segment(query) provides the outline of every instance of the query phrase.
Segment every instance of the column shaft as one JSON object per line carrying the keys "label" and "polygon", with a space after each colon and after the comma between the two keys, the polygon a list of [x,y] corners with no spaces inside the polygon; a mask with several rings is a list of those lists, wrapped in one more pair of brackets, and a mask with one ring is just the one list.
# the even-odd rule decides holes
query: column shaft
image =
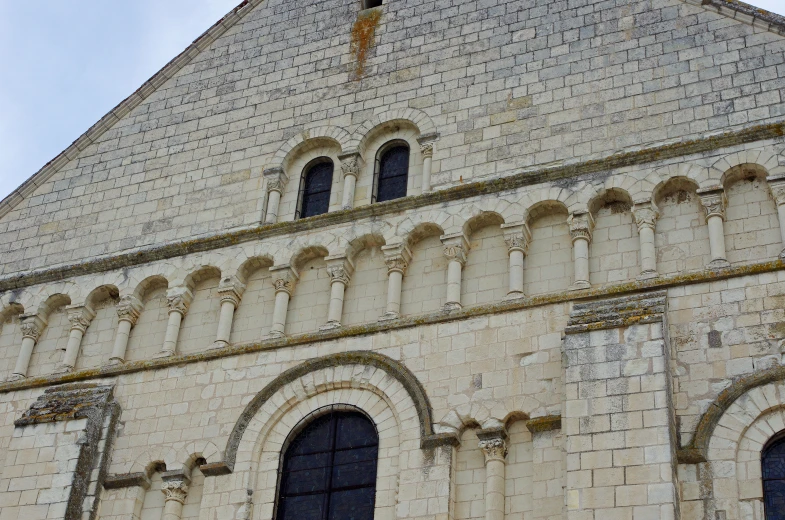
{"label": "column shaft", "polygon": [[486,520],[504,520],[505,498],[505,464],[504,460],[498,459],[491,459],[486,462]]}
{"label": "column shaft", "polygon": [[508,298],[513,298],[522,297],[524,294],[524,260],[525,256],[523,251],[519,249],[511,249],[509,252],[509,287]]}
{"label": "column shaft", "polygon": [[398,270],[391,270],[388,274],[388,285],[386,311],[385,316],[391,318],[396,318],[400,316],[401,293],[402,285],[403,272]]}
{"label": "column shaft", "polygon": [[161,355],[165,355],[170,356],[175,354],[178,337],[183,316],[179,311],[173,310],[169,310],[168,320],[164,343]]}
{"label": "column shaft", "polygon": [[84,331],[78,328],[72,328],[70,331],[69,337],[62,363],[61,369],[68,372],[74,368],[79,353],[82,340],[84,335]]}
{"label": "column shaft", "polygon": [[216,338],[216,343],[228,344],[229,342],[235,308],[235,302],[224,298],[221,303],[218,327]]}
{"label": "column shaft", "polygon": [[423,158],[422,186],[422,192],[425,193],[431,191],[431,172],[432,156],[428,155]]}
{"label": "column shaft", "polygon": [[655,238],[654,228],[647,226],[642,226],[639,230],[640,247],[641,255],[641,275],[656,275],[656,261]]}
{"label": "column shaft", "polygon": [[355,193],[356,177],[353,175],[345,175],[344,180],[343,192],[342,199],[342,209],[352,209],[354,201]]}
{"label": "column shaft", "polygon": [[281,194],[278,190],[271,190],[268,194],[267,212],[265,218],[265,223],[276,223],[277,221],[278,211],[280,202]]}
{"label": "column shaft", "polygon": [[276,293],[273,315],[273,320],[270,332],[270,335],[275,336],[284,336],[284,334],[290,296],[288,292],[281,290]]}
{"label": "column shaft", "polygon": [[724,234],[724,221],[722,215],[713,214],[708,217],[708,224],[710,245],[711,261],[714,262],[718,261],[722,262],[726,261],[726,252]]}
{"label": "column shaft", "polygon": [[133,325],[132,322],[126,319],[121,319],[118,324],[118,327],[112,352],[109,362],[111,364],[119,364],[124,362],[131,331]]}
{"label": "column shaft", "polygon": [[401,298],[402,282],[405,271],[411,258],[411,253],[408,248],[403,244],[396,244],[381,247],[385,256],[385,260],[388,270],[388,283],[386,309],[385,313],[379,320],[388,320],[400,318],[401,306]]}
{"label": "column shaft", "polygon": [[180,520],[182,515],[183,503],[179,502],[178,500],[168,499],[165,504],[162,520]]}
{"label": "column shaft", "polygon": [[575,286],[581,288],[585,287],[589,285],[589,240],[581,237],[574,240],[573,243],[574,265],[575,279]]}
{"label": "column shaft", "polygon": [[27,336],[23,337],[19,355],[11,378],[22,378],[26,377],[32,353],[37,340],[32,337]]}
{"label": "column shaft", "polygon": [[346,287],[343,281],[334,279],[331,284],[331,294],[328,312],[328,322],[340,325],[342,314],[344,301],[345,287]]}
{"label": "column shaft", "polygon": [[445,308],[461,308],[461,289],[462,269],[463,265],[461,261],[453,258],[448,264],[447,283],[447,296],[445,306]]}
{"label": "column shaft", "polygon": [[785,251],[785,204],[778,204],[777,207],[779,221],[781,237],[783,246],[783,251]]}

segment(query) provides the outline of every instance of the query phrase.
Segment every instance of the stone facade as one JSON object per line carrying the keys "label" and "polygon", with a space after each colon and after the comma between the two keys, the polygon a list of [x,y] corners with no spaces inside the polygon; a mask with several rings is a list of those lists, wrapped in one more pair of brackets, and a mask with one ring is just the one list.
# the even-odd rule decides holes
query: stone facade
{"label": "stone facade", "polygon": [[[380,433],[374,518],[423,520],[764,519],[760,451],[785,425],[785,19],[734,1],[622,1],[385,0],[380,8],[364,9],[360,0],[246,0],[0,205],[0,478],[0,520],[71,519],[97,520],[274,519],[281,452],[301,425],[329,407],[363,411]],[[407,197],[372,204],[379,152],[392,141],[410,147]],[[335,163],[328,214],[297,220],[299,186],[305,166],[322,156]]]}

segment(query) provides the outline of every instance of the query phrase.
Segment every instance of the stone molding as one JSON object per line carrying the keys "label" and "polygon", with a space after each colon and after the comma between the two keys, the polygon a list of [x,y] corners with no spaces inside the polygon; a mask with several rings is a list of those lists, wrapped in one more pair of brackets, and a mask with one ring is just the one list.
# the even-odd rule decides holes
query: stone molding
{"label": "stone molding", "polygon": [[772,32],[776,34],[785,35],[785,17],[743,2],[728,0],[681,0],[687,3],[701,6],[706,9],[716,12],[721,15],[734,19],[746,24]]}
{"label": "stone molding", "polygon": [[785,123],[772,123],[674,144],[660,145],[642,150],[622,153],[573,165],[547,167],[533,171],[527,171],[496,179],[463,184],[423,194],[360,207],[350,210],[329,213],[307,219],[254,226],[230,232],[176,242],[125,253],[100,257],[96,259],[19,274],[13,274],[0,279],[0,292],[86,275],[110,271],[200,252],[210,251],[237,244],[316,229],[438,204],[508,191],[519,188],[627,166],[644,164],[778,137],[785,134]]}
{"label": "stone molding", "polygon": [[666,311],[667,291],[655,291],[655,292],[636,294],[618,298],[614,298],[575,304],[565,330],[565,334],[579,334],[595,330],[614,329],[637,324],[662,322]]}
{"label": "stone molding", "polygon": [[577,302],[604,297],[606,298],[637,293],[648,290],[691,285],[772,272],[785,271],[785,261],[776,260],[757,264],[720,269],[706,269],[698,273],[681,274],[607,285],[575,291],[566,290],[562,292],[532,297],[525,297],[488,304],[464,308],[448,314],[438,311],[424,315],[402,317],[396,320],[375,322],[346,327],[336,330],[316,331],[283,338],[271,338],[258,342],[239,344],[209,350],[201,353],[129,362],[123,364],[80,370],[65,374],[54,374],[26,378],[21,380],[0,382],[0,393],[91,379],[98,377],[109,377],[149,370],[154,370],[263,351],[342,338],[363,336],[387,331],[460,320],[472,317],[496,314],[567,302]]}

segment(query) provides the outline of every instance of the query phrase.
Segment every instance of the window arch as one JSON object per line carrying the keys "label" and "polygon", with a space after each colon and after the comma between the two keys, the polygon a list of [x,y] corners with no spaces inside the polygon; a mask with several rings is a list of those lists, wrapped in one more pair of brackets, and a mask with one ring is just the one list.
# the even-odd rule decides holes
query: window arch
{"label": "window arch", "polygon": [[766,520],[785,520],[785,434],[781,433],[768,442],[762,451],[762,471],[765,514]]}
{"label": "window arch", "polygon": [[329,208],[331,188],[332,184],[334,167],[333,161],[326,157],[319,157],[308,164],[304,170],[301,180],[298,201],[298,207],[295,218],[304,218],[327,213]]}
{"label": "window arch", "polygon": [[372,202],[382,202],[399,198],[405,197],[407,193],[410,151],[408,145],[405,141],[397,140],[386,144],[380,149],[376,159]]}
{"label": "window arch", "polygon": [[372,421],[359,411],[342,409],[331,406],[326,412],[308,422],[298,431],[285,450],[279,469],[279,485],[276,520],[327,520],[337,519],[372,520],[374,513],[379,439],[375,426]]}

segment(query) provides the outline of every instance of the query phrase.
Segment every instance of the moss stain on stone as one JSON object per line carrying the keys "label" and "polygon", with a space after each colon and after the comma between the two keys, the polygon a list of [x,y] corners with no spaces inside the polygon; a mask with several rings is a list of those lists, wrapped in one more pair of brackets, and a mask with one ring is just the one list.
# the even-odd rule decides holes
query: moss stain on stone
{"label": "moss stain on stone", "polygon": [[368,52],[374,44],[375,32],[381,17],[381,11],[378,9],[368,9],[359,13],[352,27],[350,48],[356,62],[355,75],[355,79],[361,79],[365,71],[366,61]]}

